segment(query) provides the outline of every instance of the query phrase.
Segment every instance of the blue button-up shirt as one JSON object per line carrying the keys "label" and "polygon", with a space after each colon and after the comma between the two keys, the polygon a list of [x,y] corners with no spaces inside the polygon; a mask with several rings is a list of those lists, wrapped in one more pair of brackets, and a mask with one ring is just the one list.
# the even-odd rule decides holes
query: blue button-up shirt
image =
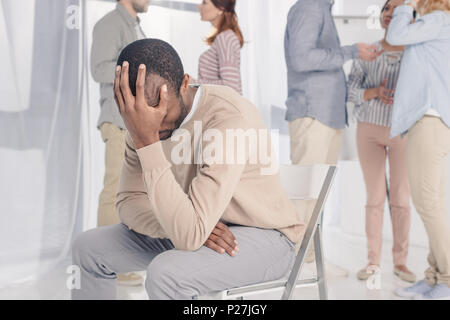
{"label": "blue button-up shirt", "polygon": [[346,128],[347,120],[346,102],[347,96],[347,87],[343,64],[348,60],[357,58],[359,54],[357,45],[341,47],[337,31],[331,12],[334,1],[330,0],[299,0],[289,11],[285,37],[285,53],[288,75],[288,92],[286,120],[292,121],[298,118],[307,117],[315,118],[327,126],[338,129]]}
{"label": "blue button-up shirt", "polygon": [[435,109],[440,115],[445,124],[450,127],[450,14],[443,11],[435,11],[418,19],[412,25],[413,10],[410,6],[404,5],[396,8],[387,33],[387,42],[393,45],[406,45],[394,99],[391,132],[390,136],[394,137],[406,132],[431,108]]}

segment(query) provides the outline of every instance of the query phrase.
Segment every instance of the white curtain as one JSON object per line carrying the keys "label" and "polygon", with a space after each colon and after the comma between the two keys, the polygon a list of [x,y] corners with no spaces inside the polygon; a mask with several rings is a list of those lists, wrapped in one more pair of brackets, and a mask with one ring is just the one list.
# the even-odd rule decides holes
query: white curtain
{"label": "white curtain", "polygon": [[[100,109],[98,84],[91,78],[89,70],[89,56],[94,24],[117,5],[115,0],[30,0],[24,1],[0,0],[0,61],[4,62],[0,76],[0,288],[25,280],[35,278],[51,270],[68,256],[72,239],[82,231],[95,227],[99,194],[102,187],[104,170],[104,146],[96,126]],[[238,0],[237,15],[246,41],[242,53],[243,94],[259,108],[267,127],[280,130],[280,161],[285,163],[289,162],[289,139],[284,115],[287,90],[283,42],[287,13],[296,0]],[[158,1],[154,0],[146,14],[141,14],[142,26],[147,36],[162,39],[172,44],[181,56],[186,72],[196,77],[199,56],[208,46],[203,42],[211,30],[210,23],[200,21],[200,16],[195,7],[201,0],[186,0]],[[340,173],[329,201],[332,219],[338,224],[340,215],[345,230],[363,232],[364,189],[358,162],[341,163]],[[343,44],[351,44],[362,40],[370,42],[382,37],[380,30],[367,30],[365,20],[350,19],[348,24],[341,20],[336,21]],[[383,0],[337,0],[334,14],[364,15],[369,4],[383,5]],[[346,130],[345,158],[355,160],[354,129]],[[68,27],[67,21],[74,12],[78,15],[75,28]]]}
{"label": "white curtain", "polygon": [[0,288],[28,279],[35,278],[51,269],[67,255],[73,235],[81,230],[82,206],[83,201],[81,191],[82,182],[81,113],[80,104],[81,92],[80,77],[79,30],[68,28],[66,24],[68,17],[66,11],[71,5],[79,5],[77,0],[56,1],[52,0],[26,1],[2,0],[0,4],[0,38],[1,44],[0,57],[3,67],[0,73],[0,156]]}

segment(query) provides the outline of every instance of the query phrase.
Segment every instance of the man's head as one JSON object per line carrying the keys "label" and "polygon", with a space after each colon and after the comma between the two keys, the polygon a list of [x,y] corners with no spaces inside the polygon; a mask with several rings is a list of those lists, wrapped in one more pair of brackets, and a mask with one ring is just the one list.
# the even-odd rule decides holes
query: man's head
{"label": "man's head", "polygon": [[118,59],[117,65],[122,65],[125,60],[129,63],[129,83],[132,94],[136,97],[136,82],[139,65],[143,63],[146,67],[145,100],[150,107],[158,106],[160,89],[165,83],[168,88],[168,95],[169,97],[167,115],[162,124],[160,134],[160,139],[163,140],[169,138],[174,130],[180,127],[182,122],[188,114],[192,97],[188,89],[190,80],[189,75],[185,75],[180,57],[171,45],[161,40],[155,39],[144,39],[133,42],[123,49]]}
{"label": "man's head", "polygon": [[148,11],[149,3],[150,5],[150,0],[116,0],[119,2],[123,3],[125,2],[129,4],[133,9],[136,13],[143,13]]}

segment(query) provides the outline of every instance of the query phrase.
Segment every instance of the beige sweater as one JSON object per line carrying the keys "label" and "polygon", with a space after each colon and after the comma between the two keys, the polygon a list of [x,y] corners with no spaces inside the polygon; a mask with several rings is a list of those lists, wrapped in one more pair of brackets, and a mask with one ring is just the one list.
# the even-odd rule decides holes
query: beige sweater
{"label": "beige sweater", "polygon": [[[207,129],[214,129],[225,136],[227,129],[266,129],[261,116],[256,107],[233,90],[223,86],[203,85],[197,109],[190,120],[174,133],[171,139],[153,144],[136,151],[131,137],[127,134],[125,158],[120,179],[116,205],[120,220],[131,229],[139,233],[156,238],[169,238],[177,249],[195,251],[203,245],[219,220],[245,226],[280,230],[295,244],[303,237],[304,225],[281,185],[278,173],[270,175],[262,174],[261,169],[270,166],[260,161],[250,161],[252,152],[245,152],[245,163],[228,164],[208,163],[195,164],[193,151],[190,159],[192,164],[171,164],[172,154],[175,149],[179,151],[180,141],[172,141],[183,132],[189,132],[191,136],[189,144],[203,147],[204,155],[215,139],[201,138]],[[194,135],[194,126],[199,126],[201,120],[202,134]],[[226,153],[225,141],[222,152]]]}

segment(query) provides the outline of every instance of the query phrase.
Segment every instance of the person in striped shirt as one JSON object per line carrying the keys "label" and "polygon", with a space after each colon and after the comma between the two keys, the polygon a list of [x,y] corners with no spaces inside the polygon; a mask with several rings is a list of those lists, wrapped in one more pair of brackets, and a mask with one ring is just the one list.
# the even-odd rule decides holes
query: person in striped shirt
{"label": "person in striped shirt", "polygon": [[237,21],[237,16],[235,12],[236,0],[203,0],[199,7],[202,20],[210,22],[216,30],[206,41],[210,48],[200,56],[199,61],[197,84],[203,84],[224,85],[232,88],[242,95],[242,85],[240,69],[240,51],[244,43],[243,36]]}
{"label": "person in striped shirt", "polygon": [[[359,158],[365,182],[367,194],[366,207],[366,233],[368,242],[368,265],[357,273],[357,277],[361,280],[367,280],[380,265],[382,241],[382,224],[386,194],[385,164],[387,155],[389,161],[390,177],[390,196],[389,203],[392,215],[394,273],[403,280],[410,282],[415,282],[415,276],[406,266],[406,262],[408,253],[410,224],[410,195],[406,163],[406,151],[407,139],[399,136],[389,139],[394,91],[398,78],[404,46],[392,46],[387,43],[385,38],[377,43],[380,49],[384,50],[383,54],[373,61],[369,62],[355,59],[349,79],[349,101],[355,104],[354,115],[358,121],[357,136],[357,145]],[[386,31],[389,25],[396,7],[403,4],[403,0],[387,0],[381,12],[381,25]]]}

